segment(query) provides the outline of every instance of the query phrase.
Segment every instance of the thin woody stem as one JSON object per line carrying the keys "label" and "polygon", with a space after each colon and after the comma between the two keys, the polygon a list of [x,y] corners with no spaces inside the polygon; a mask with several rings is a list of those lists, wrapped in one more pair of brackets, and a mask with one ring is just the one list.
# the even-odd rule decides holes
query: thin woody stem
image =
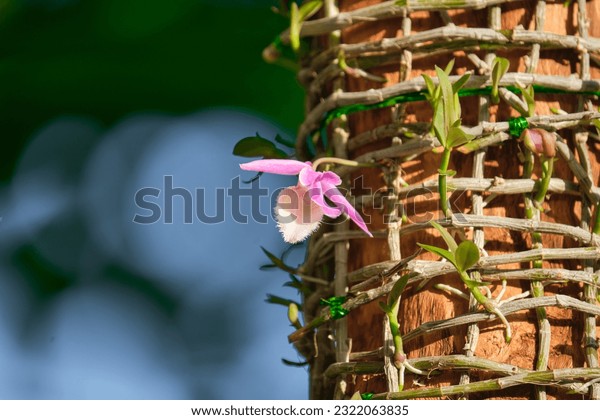
{"label": "thin woody stem", "polygon": [[328,164],[328,163],[341,165],[353,167],[372,167],[377,165],[369,163],[361,163],[354,161],[341,158],[333,157],[324,157],[318,159],[313,162],[312,166],[315,171],[321,164]]}

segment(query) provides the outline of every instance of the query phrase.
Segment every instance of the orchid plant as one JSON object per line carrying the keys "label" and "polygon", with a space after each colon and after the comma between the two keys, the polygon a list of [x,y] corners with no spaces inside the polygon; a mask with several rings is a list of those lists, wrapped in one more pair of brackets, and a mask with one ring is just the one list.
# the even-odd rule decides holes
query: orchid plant
{"label": "orchid plant", "polygon": [[316,171],[317,167],[326,159],[338,163],[343,163],[340,159],[330,158],[324,158],[313,162],[304,162],[288,159],[263,159],[241,164],[240,168],[244,170],[285,175],[299,175],[298,185],[283,189],[278,196],[275,211],[279,229],[285,241],[291,243],[296,243],[301,241],[317,230],[325,215],[335,219],[344,213],[366,233],[372,237],[363,219],[360,215],[337,188],[342,182],[338,175],[330,171]]}

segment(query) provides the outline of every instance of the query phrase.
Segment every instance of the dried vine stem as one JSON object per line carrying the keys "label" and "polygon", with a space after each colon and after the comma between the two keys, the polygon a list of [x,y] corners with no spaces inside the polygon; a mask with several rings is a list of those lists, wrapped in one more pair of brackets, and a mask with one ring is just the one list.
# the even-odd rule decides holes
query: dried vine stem
{"label": "dried vine stem", "polygon": [[482,50],[495,51],[501,48],[530,48],[538,44],[543,50],[583,49],[596,54],[600,52],[600,39],[590,37],[585,39],[575,36],[568,36],[547,32],[526,30],[522,28],[516,28],[512,30],[497,30],[489,28],[461,27],[450,25],[425,31],[413,35],[394,38],[385,38],[378,41],[343,45],[321,52],[311,63],[311,67],[302,75],[304,79],[311,78],[319,82],[310,88],[320,91],[331,78],[336,76],[333,71],[338,55],[342,52],[347,59],[358,58],[357,64],[362,68],[367,68],[384,65],[398,59],[399,53],[408,48],[417,56],[439,54],[449,49],[461,49],[465,51],[478,51]]}
{"label": "dried vine stem", "polygon": [[[596,329],[597,328],[596,317],[589,315],[584,316],[584,350],[588,367],[596,368],[599,366],[598,357],[598,350],[599,344],[597,340]],[[580,129],[574,136],[575,144],[581,165],[586,171],[588,179],[592,180],[593,175],[592,170],[592,165],[587,150],[589,137],[589,133]],[[589,38],[589,21],[587,17],[586,6],[586,1],[578,0],[578,27],[579,35],[584,39]],[[581,227],[585,229],[593,228],[591,225],[591,203],[584,199],[582,205],[582,210]],[[581,70],[581,79],[590,79],[590,54],[586,51],[582,51],[580,55]],[[584,300],[589,303],[595,304],[598,280],[596,278],[595,285],[587,284],[584,285]],[[590,398],[594,400],[600,399],[600,384],[594,383],[591,387],[590,394]],[[592,108],[591,101],[587,98],[580,98],[578,105],[578,110],[588,109]],[[595,261],[589,260],[584,260],[585,272],[590,273],[594,272]],[[600,204],[595,207],[600,210]]]}
{"label": "dried vine stem", "polygon": [[[596,247],[600,246],[600,235],[595,234],[577,227],[556,223],[491,216],[481,216],[466,214],[454,215],[452,220],[441,220],[437,222],[444,227],[463,228],[500,228],[524,232],[529,232],[538,231],[542,233],[554,234],[572,238],[584,245],[590,245]],[[343,240],[364,238],[364,233],[356,231],[349,231],[344,233],[335,232],[326,234],[316,242],[307,256],[307,260],[302,269],[303,271],[312,266],[321,249],[331,243]],[[400,236],[402,236],[426,229],[430,229],[430,225],[422,222],[403,226],[400,230]],[[374,238],[385,238],[384,232],[373,231]]]}
{"label": "dried vine stem", "polygon": [[[450,355],[446,356],[435,356],[414,358],[410,360],[412,365],[417,368],[425,371],[446,370],[460,370],[471,369],[485,371],[503,375],[512,375],[520,373],[530,372],[530,370],[520,368],[516,366],[508,364],[495,362],[487,359],[476,357],[467,357],[463,355]],[[374,374],[383,372],[383,367],[382,362],[359,362],[337,363],[332,365],[325,371],[324,375],[331,377],[346,374]]]}
{"label": "dried vine stem", "polygon": [[[327,112],[340,107],[359,104],[364,105],[379,103],[389,98],[412,92],[420,92],[425,90],[425,82],[421,79],[411,79],[385,88],[368,90],[363,92],[334,92],[309,112],[299,129],[296,144],[296,150],[299,156],[303,156],[306,137],[320,126],[321,119]],[[584,80],[567,77],[517,73],[506,73],[499,82],[499,86],[534,85],[570,92],[588,92],[600,90],[600,81],[594,80]],[[492,85],[488,76],[472,76],[464,86],[466,88],[479,88]],[[459,76],[451,76],[449,80],[453,83],[458,80]]]}
{"label": "dried vine stem", "polygon": [[[590,304],[569,296],[556,294],[558,295],[533,298],[521,299],[505,303],[500,307],[502,314],[507,315],[524,310],[553,306],[575,310],[587,314],[600,315],[600,307],[596,305]],[[423,335],[436,331],[459,326],[475,322],[487,321],[496,319],[495,315],[488,313],[479,313],[460,315],[446,320],[429,322],[422,325],[406,334],[403,338],[405,343],[409,342]]]}
{"label": "dried vine stem", "polygon": [[425,45],[431,50],[435,50],[437,46],[436,41],[447,41],[459,40],[466,45],[471,45],[466,41],[474,41],[473,45],[484,43],[480,48],[486,50],[496,50],[502,47],[530,47],[534,44],[541,44],[542,49],[586,49],[588,53],[600,52],[600,39],[591,37],[584,39],[577,36],[572,36],[540,31],[532,31],[521,28],[516,28],[512,30],[497,30],[489,28],[462,27],[448,25],[401,38],[385,38],[379,41],[338,46],[339,50],[343,50],[347,57],[352,57],[364,54],[379,54],[389,52],[394,52],[408,48],[416,50]]}
{"label": "dried vine stem", "polygon": [[531,372],[460,385],[446,386],[435,388],[415,389],[392,393],[377,394],[372,397],[376,400],[385,399],[405,399],[443,397],[480,392],[487,392],[505,389],[512,387],[526,384],[543,385],[556,385],[567,384],[577,379],[587,380],[600,378],[600,368],[574,368],[572,369],[556,369],[549,371]]}
{"label": "dried vine stem", "polygon": [[[512,375],[532,372],[531,370],[523,369],[513,365],[495,362],[486,359],[475,357],[468,357],[461,355],[450,355],[448,356],[440,356],[424,357],[411,359],[411,362],[416,368],[428,371],[453,371],[472,370],[488,372],[503,375]],[[330,366],[323,374],[327,377],[332,377],[349,374],[357,375],[366,374],[380,374],[384,371],[382,362],[373,362],[359,362],[337,363]],[[590,384],[581,382],[570,382],[566,383],[553,383],[547,385],[558,388],[561,388],[570,393],[585,394],[589,392]]]}
{"label": "dried vine stem", "polygon": [[[498,177],[496,178],[453,178],[449,179],[447,184],[449,189],[461,191],[469,191],[481,193],[487,193],[499,195],[507,195],[537,192],[538,188],[538,184],[535,180],[529,179],[506,179]],[[437,192],[438,188],[438,183],[437,179],[432,179],[424,182],[403,187],[399,189],[398,194],[401,198],[413,197],[432,192]],[[551,178],[548,190],[549,193],[555,193],[573,196],[580,196],[580,189],[578,184],[559,178]],[[600,198],[600,189],[594,186],[591,190],[591,196],[597,200]],[[359,197],[358,203],[364,203],[373,198],[372,196]]]}
{"label": "dried vine stem", "polygon": [[[400,125],[395,123],[377,127],[367,132],[361,133],[349,139],[348,144],[350,152],[366,144],[386,138],[397,136],[402,136],[409,132],[411,139],[406,145],[418,141],[423,141],[423,147],[428,143],[432,147],[425,152],[439,146],[437,139],[428,133],[429,123],[421,123]],[[482,148],[499,144],[511,138],[508,133],[509,127],[508,122],[483,122],[474,127],[466,128],[467,132],[476,138],[457,150],[463,153],[469,153]],[[591,126],[595,120],[600,119],[600,112],[585,111],[580,113],[566,114],[544,115],[527,118],[528,124],[532,127],[538,127],[553,131],[568,128]]]}
{"label": "dried vine stem", "polygon": [[[335,262],[334,295],[345,295],[347,292],[347,274],[348,252],[348,243],[344,241],[336,242],[334,249]],[[337,362],[348,362],[351,349],[351,340],[348,336],[348,322],[346,318],[336,320],[335,329],[335,357]],[[350,135],[345,115],[333,121],[332,125],[333,131],[333,144],[335,157],[341,159],[347,159],[347,142]],[[334,17],[338,15],[339,11],[333,0],[325,0],[324,4],[325,10],[325,14],[330,17]],[[341,398],[346,392],[347,385],[345,379],[340,377],[336,382],[335,395]],[[341,34],[338,30],[329,34],[329,46],[338,46],[341,40]],[[345,82],[342,78],[338,78],[333,85],[334,90],[344,90]],[[335,231],[344,233],[348,231],[348,223],[335,225]]]}
{"label": "dried vine stem", "polygon": [[[402,16],[406,13],[412,11],[431,11],[453,9],[477,9],[486,7],[492,5],[515,1],[517,0],[463,0],[459,2],[452,0],[407,0],[406,5],[399,5],[398,0],[393,0],[347,12],[340,13],[335,16],[312,20],[303,24],[299,36],[304,37],[322,35],[359,23],[367,21],[383,20]],[[286,30],[279,35],[283,42],[289,42],[289,30]]]}
{"label": "dried vine stem", "polygon": [[[534,298],[517,300],[505,303],[501,307],[501,311],[505,316],[515,312],[543,307],[554,306],[579,311],[587,314],[600,315],[600,307],[565,295],[556,295]],[[472,323],[493,320],[498,317],[487,312],[478,312],[459,316],[445,320],[425,323],[403,336],[403,341],[406,343],[416,338],[434,331],[450,328]],[[362,293],[356,297],[348,300],[342,307],[350,311],[388,293],[393,285],[389,283],[381,287]],[[288,336],[288,340],[292,343],[299,340],[307,334],[329,321],[332,317],[326,310],[321,315],[304,327],[297,330]]]}

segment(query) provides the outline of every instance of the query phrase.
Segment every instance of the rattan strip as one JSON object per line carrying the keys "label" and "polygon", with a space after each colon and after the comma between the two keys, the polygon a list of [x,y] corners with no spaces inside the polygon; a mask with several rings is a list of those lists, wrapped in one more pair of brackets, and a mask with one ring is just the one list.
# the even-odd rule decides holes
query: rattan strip
{"label": "rattan strip", "polygon": [[[584,350],[588,367],[596,368],[599,366],[598,361],[598,343],[596,337],[596,331],[597,325],[595,316],[588,315],[583,317],[584,323]],[[588,177],[591,181],[593,186],[591,163],[587,152],[588,148],[589,134],[587,131],[579,129],[574,134],[574,143],[577,149],[577,155],[582,166],[586,171]],[[589,21],[586,15],[586,5],[585,1],[578,1],[578,26],[579,36],[585,40],[589,38]],[[590,80],[590,55],[588,49],[582,49],[580,56],[581,73],[580,75],[583,80]],[[581,227],[585,229],[591,229],[591,214],[589,201],[584,198],[582,205],[582,218]],[[595,303],[597,287],[596,285],[584,284],[584,300],[589,303]],[[597,383],[592,385],[589,392],[590,398],[596,400],[600,399],[600,384]],[[579,111],[586,109],[592,109],[591,101],[587,98],[581,97],[577,106]],[[586,272],[593,273],[597,265],[594,260],[585,260],[581,262]]]}
{"label": "rattan strip", "polygon": [[[534,362],[536,371],[544,371],[548,369],[548,364],[551,342],[551,328],[545,308],[536,308],[536,317],[537,321],[536,340],[537,345],[535,358]],[[526,72],[531,74],[535,73],[539,62],[540,48],[540,43],[536,42],[532,46],[531,52],[526,61],[527,65]],[[527,216],[534,220],[540,220],[541,214],[540,209],[534,205],[532,194],[522,194]],[[545,2],[542,0],[536,4],[535,19],[535,32],[542,35],[545,21]],[[544,296],[544,286],[541,278],[530,283],[529,289],[531,296],[538,297]],[[537,232],[532,232],[530,236],[533,248],[543,249],[542,235]],[[534,394],[537,400],[543,400],[547,399],[546,388],[537,384],[534,388]],[[533,163],[523,171],[523,179],[530,179],[533,168]],[[531,263],[534,268],[542,268],[543,264],[543,260],[537,259]],[[535,156],[529,151],[525,151],[526,158],[533,162]]]}
{"label": "rattan strip", "polygon": [[[480,330],[477,323],[473,323],[468,325],[463,349],[465,356],[470,358],[474,357],[478,343]],[[472,178],[476,180],[480,180],[484,178],[484,165],[486,157],[486,148],[482,148],[475,151],[473,158],[473,163]],[[478,122],[489,122],[489,108],[490,102],[488,97],[479,97]],[[501,13],[499,6],[492,6],[488,13],[488,22],[491,29],[499,28],[501,25],[500,19]],[[483,215],[484,204],[483,195],[479,192],[474,192],[472,196],[472,203],[473,213],[479,216]],[[479,249],[484,249],[485,241],[485,236],[483,228],[475,228],[473,234],[473,242],[477,245]],[[475,312],[478,308],[478,303],[473,295],[469,295],[469,312]],[[459,384],[463,385],[471,382],[470,371],[466,371],[460,377]],[[494,60],[495,54],[491,52],[485,56],[485,62],[490,63]],[[481,272],[477,271],[470,275],[475,282],[481,278]],[[484,73],[486,69],[479,68],[480,72]]]}
{"label": "rattan strip", "polygon": [[[297,153],[303,157],[306,138],[310,133],[320,127],[323,116],[328,112],[340,107],[359,104],[366,105],[380,103],[387,99],[412,92],[420,92],[425,90],[425,82],[420,78],[398,83],[388,87],[360,92],[335,92],[330,95],[309,112],[299,129],[297,139]],[[567,92],[591,92],[600,90],[600,80],[584,80],[567,77],[520,73],[507,73],[499,82],[499,86],[536,85],[546,88],[557,89]],[[491,82],[489,76],[472,76],[464,87],[469,88],[478,88],[490,86]],[[451,76],[450,81],[455,82],[459,76]]]}
{"label": "rattan strip", "polygon": [[442,386],[437,388],[415,389],[393,393],[379,394],[374,395],[372,399],[403,399],[441,397],[446,397],[454,395],[463,395],[472,393],[496,391],[527,384],[532,385],[546,385],[550,386],[558,384],[569,384],[582,379],[588,381],[582,387],[587,387],[590,382],[596,382],[600,377],[600,368],[574,368],[572,369],[555,369],[550,371],[525,373],[516,375],[476,382],[470,384],[449,386]]}
{"label": "rattan strip", "polygon": [[[428,151],[440,145],[437,141],[429,132],[429,124],[423,123],[417,123],[400,125],[396,122],[377,127],[371,130],[359,134],[349,139],[348,144],[350,152],[369,143],[392,137],[399,136],[410,140],[401,148],[394,150],[401,154],[404,148],[409,149],[406,153],[412,153],[414,149]],[[466,129],[470,134],[477,137],[465,147],[458,149],[459,152],[468,153],[486,147],[498,144],[509,139],[509,122],[483,122],[478,125]],[[594,120],[600,118],[600,113],[591,111],[584,111],[579,113],[567,114],[544,115],[527,118],[528,124],[532,127],[540,127],[554,131],[567,128],[576,128],[590,126]],[[368,158],[361,158],[366,162]]]}
{"label": "rattan strip", "polygon": [[[340,296],[345,295],[347,291],[348,243],[345,240],[335,243],[334,250],[335,271],[334,280],[334,294]],[[334,329],[335,335],[335,358],[338,363],[348,362],[351,349],[351,340],[348,336],[348,321],[345,317],[335,321]],[[347,142],[350,134],[345,117],[335,119],[332,123],[332,127],[333,133],[332,138],[335,157],[347,159]],[[334,395],[335,399],[341,399],[345,395],[347,386],[345,377],[339,375],[336,379]],[[334,0],[325,0],[324,4],[325,8],[325,15],[328,17],[334,17],[339,14],[339,10],[336,5]],[[341,35],[340,31],[334,31],[329,36],[329,43],[330,49],[338,46],[341,41]],[[345,80],[342,78],[337,78],[332,85],[334,91],[343,91],[345,86]],[[335,225],[335,231],[343,233],[348,231],[348,222]]]}
{"label": "rattan strip", "polygon": [[301,74],[301,78],[306,81],[321,79],[317,85],[311,86],[313,90],[322,88],[324,82],[329,82],[328,78],[320,73],[329,73],[329,78],[333,73],[329,66],[338,66],[337,58],[341,52],[348,59],[358,59],[357,63],[363,68],[385,65],[393,62],[403,50],[408,49],[415,53],[420,53],[424,55],[435,54],[440,50],[445,51],[449,48],[455,49],[459,48],[465,51],[494,51],[500,49],[514,49],[533,48],[537,50],[537,56],[533,56],[534,60],[529,62],[531,67],[539,58],[539,50],[561,50],[584,51],[595,55],[600,54],[600,39],[592,37],[582,37],[570,35],[563,35],[550,32],[528,30],[521,28],[506,30],[487,28],[465,27],[458,27],[451,24],[443,27],[427,30],[410,36],[393,38],[384,38],[378,41],[350,44],[343,44],[332,49],[321,52]]}
{"label": "rattan strip", "polygon": [[[346,28],[355,24],[367,21],[383,20],[403,16],[407,13],[413,11],[434,11],[454,9],[480,9],[488,6],[508,3],[520,0],[463,0],[461,3],[454,0],[407,0],[404,5],[400,5],[398,0],[387,1],[374,5],[347,12],[343,12],[333,17],[326,17],[305,22],[301,29],[300,34],[301,37],[324,35],[340,29]],[[289,30],[286,30],[279,35],[282,41],[286,42],[289,38]]]}
{"label": "rattan strip", "polygon": [[[454,370],[459,371],[467,370],[479,371],[483,371],[503,376],[512,376],[518,374],[528,373],[533,371],[508,364],[494,362],[487,359],[476,357],[467,357],[460,355],[451,355],[447,356],[436,356],[410,359],[415,368],[429,372],[450,371]],[[330,366],[323,374],[327,377],[335,377],[339,375],[347,375],[382,374],[382,363],[375,361],[366,361],[362,362],[354,361],[346,363],[337,363]],[[581,382],[559,382],[549,383],[548,386],[557,387],[571,393],[584,394],[588,393],[592,384]],[[594,370],[588,373],[593,375]]]}

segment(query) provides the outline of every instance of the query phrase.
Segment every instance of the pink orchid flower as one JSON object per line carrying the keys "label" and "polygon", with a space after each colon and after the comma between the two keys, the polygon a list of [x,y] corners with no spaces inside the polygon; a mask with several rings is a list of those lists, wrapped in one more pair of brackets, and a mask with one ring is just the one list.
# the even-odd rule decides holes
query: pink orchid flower
{"label": "pink orchid flower", "polygon": [[[302,241],[318,228],[324,215],[335,218],[344,213],[365,232],[372,237],[363,219],[336,187],[342,183],[338,175],[330,171],[315,171],[310,162],[302,162],[284,159],[262,159],[239,165],[244,170],[285,175],[299,175],[299,181],[297,185],[283,189],[277,198],[276,215],[279,228],[286,242],[295,243]],[[332,206],[326,201],[325,196],[331,201]]]}

